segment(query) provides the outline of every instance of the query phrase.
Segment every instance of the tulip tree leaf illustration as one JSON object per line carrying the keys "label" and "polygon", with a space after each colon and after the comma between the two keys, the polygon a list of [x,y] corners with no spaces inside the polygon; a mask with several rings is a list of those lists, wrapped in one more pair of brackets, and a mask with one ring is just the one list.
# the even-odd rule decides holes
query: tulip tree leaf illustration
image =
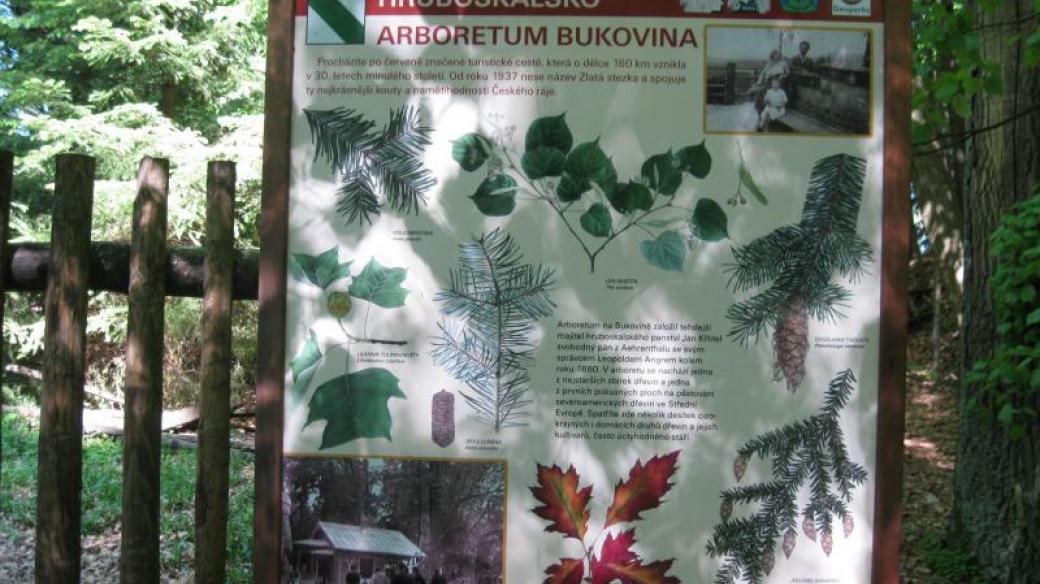
{"label": "tulip tree leaf illustration", "polygon": [[294,278],[303,282],[308,282],[324,289],[337,280],[350,277],[351,262],[339,263],[338,256],[338,247],[333,247],[317,256],[312,256],[300,253],[293,254],[294,264],[292,271]]}
{"label": "tulip tree leaf illustration", "polygon": [[710,172],[712,165],[712,158],[706,147],[706,143],[702,142],[701,144],[682,148],[677,153],[680,169],[699,179],[705,178]]}
{"label": "tulip tree leaf illustration", "polygon": [[671,151],[650,157],[643,165],[641,169],[641,175],[649,187],[666,196],[674,196],[680,187],[682,180],[682,171],[677,165],[676,158]]}
{"label": "tulip tree leaf illustration", "polygon": [[491,155],[492,147],[491,141],[479,134],[472,133],[464,136],[453,142],[452,155],[455,161],[467,172],[472,172],[481,168]]}
{"label": "tulip tree leaf illustration", "polygon": [[528,153],[541,148],[549,148],[559,151],[565,155],[570,152],[573,145],[573,136],[565,120],[565,113],[558,116],[545,117],[537,119],[530,125],[525,140],[525,149]]}
{"label": "tulip tree leaf illustration", "polygon": [[389,398],[407,398],[399,385],[399,379],[387,370],[380,368],[371,368],[335,378],[321,385],[311,398],[306,425],[322,420],[327,421],[322,437],[321,450],[333,448],[354,440],[364,438],[384,438],[391,441],[392,420],[388,405]]}
{"label": "tulip tree leaf illustration", "polygon": [[503,173],[484,180],[472,198],[481,213],[488,216],[506,216],[513,212],[516,206],[517,181],[510,176]]}
{"label": "tulip tree leaf illustration", "polygon": [[292,396],[294,401],[298,401],[303,398],[312,379],[317,370],[322,357],[315,333],[312,330],[300,351],[293,359],[290,364],[293,379]]}
{"label": "tulip tree leaf illustration", "polygon": [[720,241],[728,237],[728,217],[720,205],[711,199],[700,199],[695,207],[692,222],[693,232],[700,239],[711,242]]}
{"label": "tulip tree leaf illustration", "polygon": [[562,175],[566,160],[566,155],[561,151],[554,148],[545,147],[541,147],[533,150],[528,150],[524,155],[521,162],[524,171],[530,179],[535,180],[548,177],[557,177]]}
{"label": "tulip tree leaf illustration", "polygon": [[408,292],[401,284],[407,276],[407,270],[403,268],[389,268],[382,266],[377,260],[371,259],[359,275],[354,278],[350,285],[348,292],[351,296],[368,301],[383,308],[395,308],[403,306]]}
{"label": "tulip tree leaf illustration", "polygon": [[591,182],[597,184],[606,192],[611,192],[617,184],[617,175],[612,162],[601,148],[598,140],[585,143],[576,147],[567,157],[565,169],[570,176],[580,182]]}
{"label": "tulip tree leaf illustration", "polygon": [[580,219],[580,223],[582,227],[586,232],[595,237],[607,237],[611,234],[612,219],[609,211],[605,205],[598,203],[591,206],[587,212],[583,214]]}
{"label": "tulip tree leaf illustration", "polygon": [[670,271],[682,271],[683,264],[686,258],[687,250],[685,243],[681,236],[676,231],[663,231],[656,240],[649,240],[642,243],[642,253],[645,259],[653,266]]}
{"label": "tulip tree leaf illustration", "polygon": [[646,211],[651,209],[654,203],[653,194],[648,187],[640,183],[633,182],[618,185],[616,189],[609,195],[609,200],[614,209],[623,214],[628,214],[640,210]]}

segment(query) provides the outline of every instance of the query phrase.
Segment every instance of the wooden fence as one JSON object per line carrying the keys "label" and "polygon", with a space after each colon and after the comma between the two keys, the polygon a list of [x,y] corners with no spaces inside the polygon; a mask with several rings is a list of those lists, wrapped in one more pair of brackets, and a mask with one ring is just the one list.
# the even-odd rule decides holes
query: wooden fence
{"label": "wooden fence", "polygon": [[[231,300],[257,298],[257,252],[235,252],[233,229],[235,166],[227,161],[209,163],[205,249],[167,248],[167,198],[169,190],[169,166],[167,160],[146,158],[140,162],[131,244],[95,243],[90,241],[95,162],[91,157],[70,154],[57,157],[51,244],[8,245],[8,218],[13,189],[13,154],[0,150],[0,292],[46,290],[43,383],[41,394],[35,566],[37,584],[80,583],[83,411],[88,290],[120,291],[129,297],[123,442],[123,490],[120,571],[123,584],[159,583],[160,566],[159,545],[160,474],[164,320],[165,296],[203,297],[201,385],[199,396],[198,469],[195,502],[195,575],[197,583],[222,583],[225,578],[229,475],[231,330]],[[0,333],[4,304],[0,301]]]}

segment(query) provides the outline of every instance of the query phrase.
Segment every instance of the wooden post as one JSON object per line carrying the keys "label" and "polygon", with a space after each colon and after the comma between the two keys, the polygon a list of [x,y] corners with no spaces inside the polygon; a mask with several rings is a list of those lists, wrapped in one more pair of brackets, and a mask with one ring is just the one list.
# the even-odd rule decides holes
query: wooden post
{"label": "wooden post", "polygon": [[66,154],[57,157],[54,205],[52,218],[51,271],[45,302],[45,340],[38,465],[37,514],[35,556],[35,576],[37,584],[74,584],[80,582],[80,550],[82,470],[82,418],[85,371],[85,341],[90,241],[95,161],[87,156]]}
{"label": "wooden post", "polygon": [[[5,150],[0,150],[0,258],[7,258],[9,215],[10,205],[13,188],[13,153]],[[0,372],[3,372],[4,362],[3,325],[5,309],[7,285],[6,270],[0,266]],[[0,373],[0,477],[2,477],[2,432],[3,392],[2,373]]]}
{"label": "wooden post", "polygon": [[197,485],[195,504],[195,581],[199,584],[222,584],[225,580],[229,489],[230,441],[230,403],[233,277],[235,260],[234,245],[234,219],[235,165],[230,162],[210,162],[208,169],[208,195],[205,248],[206,252],[202,328],[202,383],[199,408],[200,414]]}
{"label": "wooden post", "polygon": [[120,570],[122,584],[158,584],[160,568],[159,555],[159,522],[164,323],[168,174],[168,160],[145,158],[141,162],[138,175],[139,188],[134,210],[131,245],[125,397],[122,526]]}

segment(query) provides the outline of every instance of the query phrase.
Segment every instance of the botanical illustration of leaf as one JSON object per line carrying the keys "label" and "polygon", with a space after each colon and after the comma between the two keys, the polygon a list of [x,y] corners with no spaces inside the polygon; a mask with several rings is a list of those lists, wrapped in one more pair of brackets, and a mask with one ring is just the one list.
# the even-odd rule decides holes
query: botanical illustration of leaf
{"label": "botanical illustration of leaf", "polygon": [[639,460],[631,470],[627,481],[619,482],[615,488],[614,499],[607,513],[606,527],[620,523],[641,519],[640,512],[656,508],[662,503],[662,497],[674,486],[669,481],[676,470],[679,450],[664,456],[655,456],[644,465]]}
{"label": "botanical illustration of leaf", "polygon": [[528,150],[522,157],[521,164],[524,171],[531,180],[535,180],[548,177],[557,177],[563,174],[566,158],[565,153],[554,148],[546,147],[542,147],[532,150]]}
{"label": "botanical illustration of leaf", "polygon": [[293,275],[298,281],[307,282],[325,288],[336,281],[350,276],[350,270],[351,262],[340,264],[338,258],[338,247],[335,246],[317,256],[312,256],[300,253],[293,254],[294,264]]}
{"label": "botanical illustration of leaf", "polygon": [[620,214],[627,214],[639,210],[647,211],[653,207],[653,194],[647,186],[637,182],[628,182],[630,183],[619,184],[612,192],[608,191],[609,195],[608,197],[611,204]]}
{"label": "botanical illustration of leaf", "polygon": [[306,342],[299,352],[290,363],[293,378],[292,397],[293,405],[303,398],[312,379],[317,370],[317,366],[322,357],[315,333],[311,330]]}
{"label": "botanical illustration of leaf", "polygon": [[621,533],[616,537],[612,534],[608,534],[598,557],[594,557],[591,563],[590,570],[593,584],[607,584],[617,577],[616,567],[640,562],[640,557],[631,549],[635,542],[635,529],[625,532]]}
{"label": "botanical illustration of leaf", "polygon": [[530,126],[525,138],[525,150],[529,152],[541,148],[550,148],[560,151],[565,155],[570,152],[573,145],[573,135],[565,122],[565,113],[558,116],[545,117],[537,119]]}
{"label": "botanical illustration of leaf", "polygon": [[565,173],[557,187],[556,192],[557,196],[561,202],[569,203],[579,200],[584,193],[591,189],[591,184],[586,180],[579,180]]}
{"label": "botanical illustration of leaf", "polygon": [[643,241],[641,249],[642,253],[647,262],[656,267],[670,271],[681,271],[687,255],[687,250],[684,240],[676,231],[664,231],[654,240]]}
{"label": "botanical illustration of leaf", "polygon": [[595,183],[608,193],[613,191],[617,183],[617,174],[611,161],[601,148],[598,140],[584,143],[576,147],[567,157],[565,169],[570,176],[580,182],[590,182]]}
{"label": "botanical illustration of leaf", "polygon": [[555,564],[546,569],[545,573],[548,577],[544,580],[543,584],[581,584],[584,574],[584,560],[580,559],[561,559],[559,564]]}
{"label": "botanical illustration of leaf", "polygon": [[478,170],[487,160],[490,156],[492,149],[492,144],[490,140],[479,134],[475,133],[471,133],[463,136],[453,142],[452,153],[453,159],[461,166],[464,171],[471,172]]}
{"label": "botanical illustration of leaf", "polygon": [[487,216],[506,216],[513,212],[516,206],[517,183],[511,176],[504,174],[486,178],[481,184],[476,192],[471,198],[481,213]]}
{"label": "botanical illustration of leaf", "polygon": [[609,211],[606,206],[600,203],[596,203],[590,207],[588,211],[581,216],[580,221],[581,226],[586,232],[595,237],[607,237],[611,234],[612,219]]}
{"label": "botanical illustration of leaf", "polygon": [[321,385],[311,398],[306,425],[321,420],[328,421],[322,435],[321,450],[332,448],[360,438],[384,438],[391,440],[392,419],[388,407],[388,400],[393,397],[405,399],[406,396],[399,386],[399,379],[387,370],[380,368],[370,368],[333,379]]}
{"label": "botanical illustration of leaf", "polygon": [[704,241],[715,242],[728,238],[728,217],[720,205],[711,199],[702,198],[698,202],[694,210],[691,226],[695,235]]}
{"label": "botanical illustration of leaf", "polygon": [[671,151],[653,156],[645,161],[641,169],[641,175],[650,187],[667,196],[674,196],[682,183],[682,173],[675,156]]}
{"label": "botanical illustration of leaf", "polygon": [[741,163],[738,168],[738,174],[741,182],[748,190],[761,204],[768,205],[768,199],[756,182],[754,178],[744,164]]}
{"label": "botanical illustration of leaf", "polygon": [[645,565],[638,563],[618,566],[614,567],[614,577],[624,584],[681,584],[681,580],[674,576],[670,576],[666,573],[671,569],[674,560],[668,560],[658,561]]}
{"label": "botanical illustration of leaf", "polygon": [[395,308],[403,306],[407,295],[408,291],[400,286],[407,276],[407,270],[403,268],[389,268],[382,266],[377,260],[371,259],[359,275],[354,278],[350,285],[348,292],[351,296],[371,302],[383,308]]}
{"label": "botanical illustration of leaf", "polygon": [[547,467],[539,464],[537,472],[538,486],[531,487],[532,495],[543,504],[532,511],[540,517],[552,522],[546,529],[547,532],[557,532],[580,541],[585,538],[590,512],[587,507],[592,494],[591,485],[579,490],[579,476],[572,465],[565,472],[557,466]]}
{"label": "botanical illustration of leaf", "polygon": [[680,168],[697,178],[702,179],[706,177],[710,172],[712,165],[712,158],[706,147],[706,143],[702,141],[702,143],[698,145],[684,147],[677,152]]}

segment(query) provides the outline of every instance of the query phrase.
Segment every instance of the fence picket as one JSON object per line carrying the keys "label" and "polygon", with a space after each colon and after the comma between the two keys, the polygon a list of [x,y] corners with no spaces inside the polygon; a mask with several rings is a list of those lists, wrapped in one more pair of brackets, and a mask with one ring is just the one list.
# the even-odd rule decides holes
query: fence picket
{"label": "fence picket", "polygon": [[51,238],[51,277],[48,283],[45,305],[45,342],[38,464],[37,515],[35,555],[36,580],[37,584],[75,584],[80,581],[82,461],[82,419],[85,372],[85,345],[89,272],[89,249],[95,169],[95,159],[80,155],[67,154],[57,157],[55,191]]}
{"label": "fence picket", "polygon": [[229,488],[230,442],[230,401],[233,277],[235,265],[234,226],[235,166],[229,162],[210,162],[208,170],[208,192],[205,248],[206,252],[202,331],[203,341],[198,463],[197,486],[195,504],[195,580],[197,584],[222,584],[225,578]]}
{"label": "fence picket", "polygon": [[[0,150],[0,258],[6,258],[7,254],[9,234],[8,233],[10,204],[13,187],[13,153],[5,150]],[[7,281],[6,270],[0,265],[0,371],[3,371],[5,357],[4,352],[3,334],[4,330],[3,324],[5,312]],[[0,421],[2,421],[3,404],[2,373],[0,373]],[[0,478],[2,475],[2,423],[0,423]]]}
{"label": "fence picket", "polygon": [[159,523],[163,360],[167,210],[167,196],[169,188],[168,160],[146,158],[140,164],[138,176],[138,195],[135,203],[131,246],[125,398],[123,478],[123,503],[120,571],[122,584],[158,584],[160,571],[159,550]]}

